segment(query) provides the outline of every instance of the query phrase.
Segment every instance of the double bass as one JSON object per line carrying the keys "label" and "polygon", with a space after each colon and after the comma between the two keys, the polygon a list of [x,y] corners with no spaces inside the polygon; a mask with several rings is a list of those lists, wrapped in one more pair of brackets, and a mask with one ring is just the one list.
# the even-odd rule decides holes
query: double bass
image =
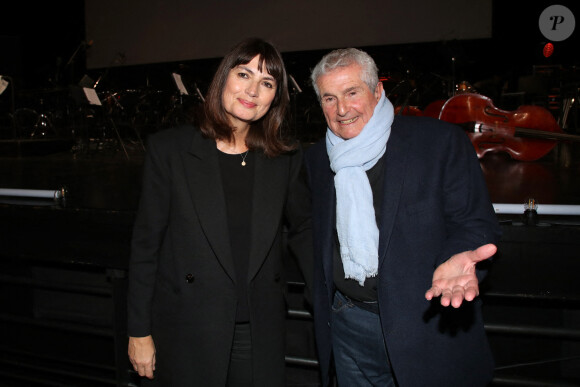
{"label": "double bass", "polygon": [[564,133],[551,113],[543,107],[530,105],[524,105],[513,111],[502,110],[495,107],[491,99],[482,95],[474,93],[464,93],[453,96],[444,103],[439,114],[438,119],[456,124],[464,128],[467,132],[479,158],[483,157],[487,152],[507,152],[512,158],[522,161],[534,161],[544,156],[554,148],[558,140],[571,140],[578,141],[580,136]]}

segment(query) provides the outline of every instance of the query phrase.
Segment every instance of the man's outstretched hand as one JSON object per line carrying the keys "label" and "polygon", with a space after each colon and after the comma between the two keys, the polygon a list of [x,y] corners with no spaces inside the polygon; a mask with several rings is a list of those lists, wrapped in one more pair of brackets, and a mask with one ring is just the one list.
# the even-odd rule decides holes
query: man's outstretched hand
{"label": "man's outstretched hand", "polygon": [[438,267],[433,274],[432,287],[425,294],[426,300],[431,300],[435,297],[441,296],[440,302],[442,306],[446,307],[451,305],[455,308],[459,308],[463,301],[471,301],[479,295],[479,286],[475,268],[476,263],[492,257],[497,252],[497,247],[493,244],[487,244],[479,247],[475,250],[462,252],[454,255]]}

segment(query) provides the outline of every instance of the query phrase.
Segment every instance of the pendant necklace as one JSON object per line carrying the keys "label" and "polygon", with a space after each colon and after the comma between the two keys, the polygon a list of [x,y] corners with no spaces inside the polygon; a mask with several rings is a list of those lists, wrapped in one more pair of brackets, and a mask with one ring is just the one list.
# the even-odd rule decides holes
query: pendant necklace
{"label": "pendant necklace", "polygon": [[239,155],[243,158],[242,159],[241,165],[243,166],[247,165],[246,164],[245,160],[248,154],[249,150],[247,150],[247,151]]}

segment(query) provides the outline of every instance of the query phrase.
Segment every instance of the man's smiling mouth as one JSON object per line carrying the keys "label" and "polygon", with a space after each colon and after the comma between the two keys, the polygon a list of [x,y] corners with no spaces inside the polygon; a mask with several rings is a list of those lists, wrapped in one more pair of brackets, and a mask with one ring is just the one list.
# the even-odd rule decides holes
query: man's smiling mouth
{"label": "man's smiling mouth", "polygon": [[350,124],[354,122],[358,119],[358,117],[354,117],[354,118],[347,120],[339,121],[341,125],[342,124],[345,125]]}

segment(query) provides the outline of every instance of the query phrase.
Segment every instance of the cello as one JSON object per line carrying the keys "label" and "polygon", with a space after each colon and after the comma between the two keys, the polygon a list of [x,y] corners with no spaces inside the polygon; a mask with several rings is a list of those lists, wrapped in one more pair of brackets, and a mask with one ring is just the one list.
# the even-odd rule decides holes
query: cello
{"label": "cello", "polygon": [[491,99],[482,95],[474,93],[465,93],[453,96],[444,103],[439,114],[439,119],[456,124],[464,128],[467,132],[479,158],[483,157],[487,152],[506,152],[514,159],[522,161],[534,161],[544,156],[554,148],[558,140],[569,140],[580,141],[580,136],[564,133],[551,113],[543,107],[530,105],[523,105],[513,111],[502,110],[495,107]]}

